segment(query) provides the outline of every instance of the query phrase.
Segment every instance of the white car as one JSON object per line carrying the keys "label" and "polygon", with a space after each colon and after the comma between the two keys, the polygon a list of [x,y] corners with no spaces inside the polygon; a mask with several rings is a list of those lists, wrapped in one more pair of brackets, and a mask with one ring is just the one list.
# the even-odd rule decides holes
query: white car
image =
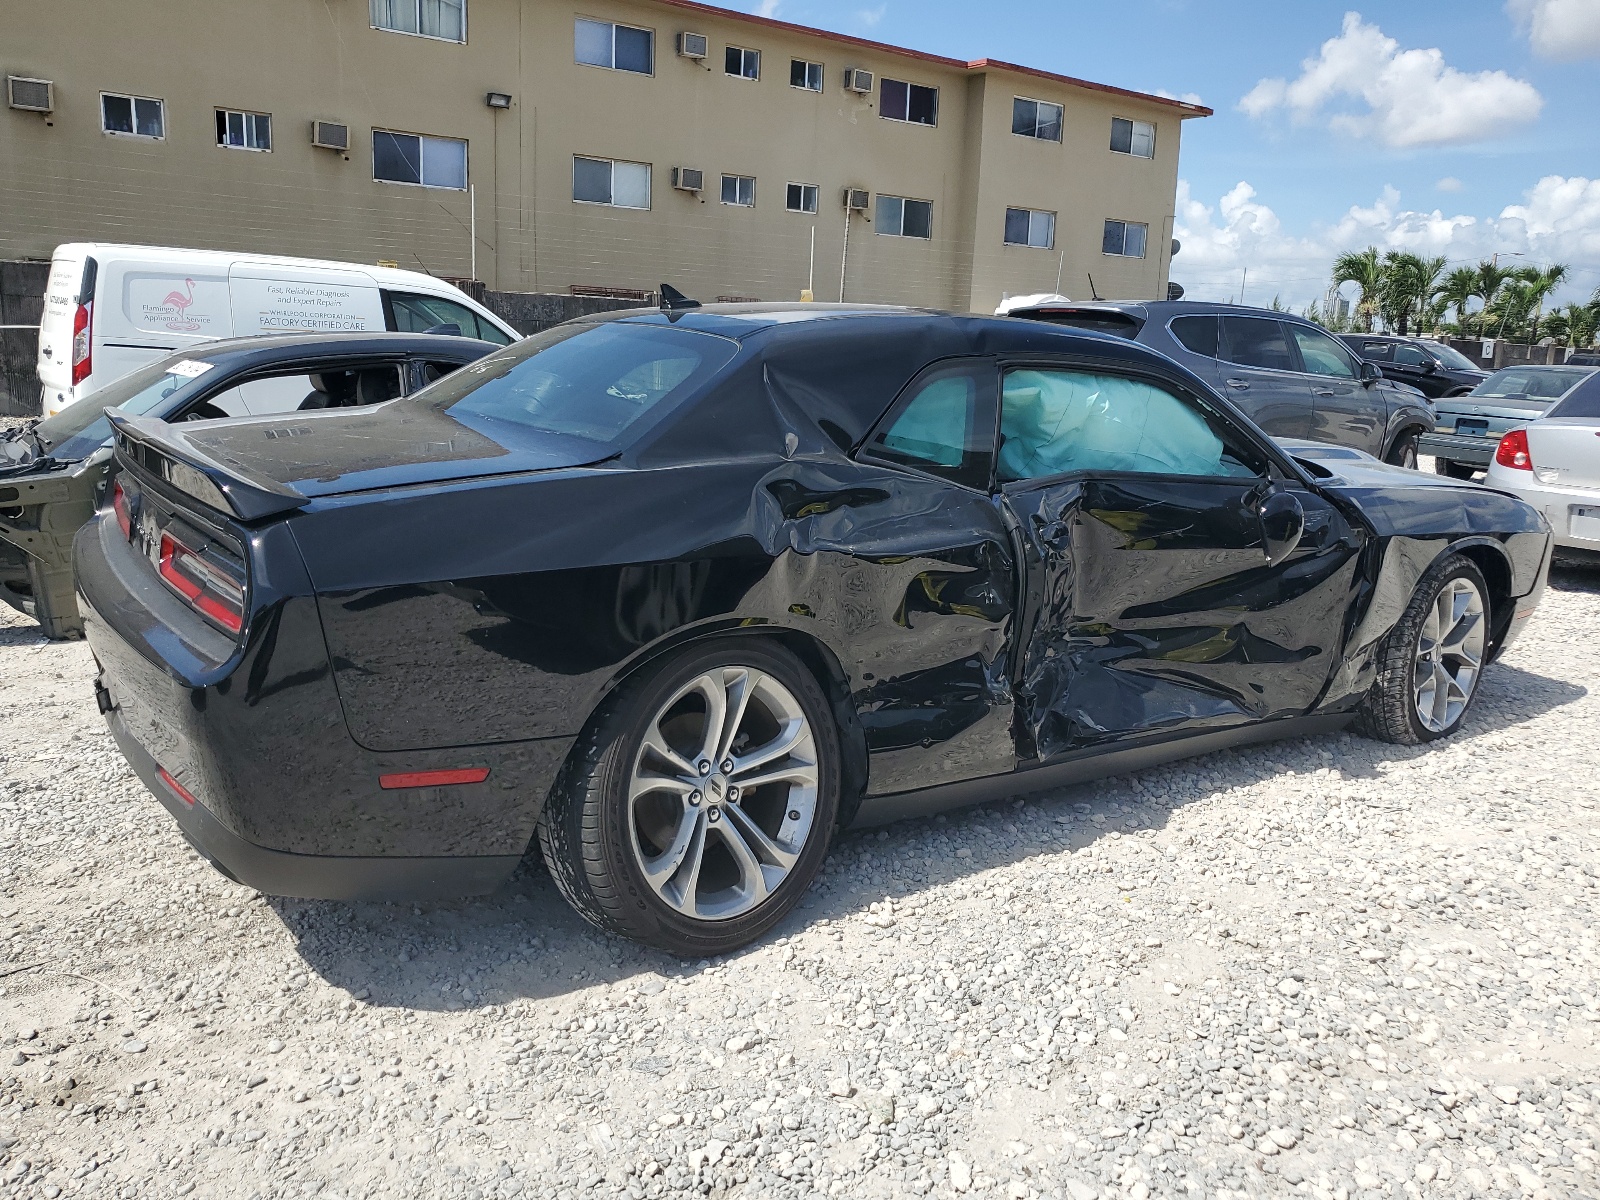
{"label": "white car", "polygon": [[1600,371],[1569,392],[1541,418],[1503,434],[1487,470],[1486,485],[1513,493],[1543,513],[1551,526],[1556,548],[1600,554]]}

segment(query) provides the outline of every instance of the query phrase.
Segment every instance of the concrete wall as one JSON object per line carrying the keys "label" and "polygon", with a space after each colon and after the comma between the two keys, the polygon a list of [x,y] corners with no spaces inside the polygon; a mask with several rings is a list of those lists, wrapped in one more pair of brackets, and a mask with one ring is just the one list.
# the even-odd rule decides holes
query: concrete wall
{"label": "concrete wall", "polygon": [[1486,370],[1495,370],[1508,366],[1529,364],[1544,365],[1558,365],[1564,362],[1572,351],[1560,345],[1538,346],[1514,344],[1501,339],[1494,340],[1492,353],[1486,356],[1482,353],[1484,342],[1476,338],[1467,339],[1451,338],[1446,343]]}
{"label": "concrete wall", "polygon": [[35,368],[38,355],[37,327],[42,317],[43,300],[48,274],[48,262],[0,261],[0,326],[23,326],[0,329],[0,415],[38,415],[41,386]]}
{"label": "concrete wall", "polygon": [[[868,215],[849,218],[847,298],[991,311],[1003,293],[1053,289],[1059,266],[1069,295],[1086,295],[1091,271],[1102,296],[1164,296],[1181,121],[1206,110],[999,64],[960,62],[669,0],[469,0],[465,44],[371,29],[365,0],[274,0],[270,21],[255,6],[200,0],[64,0],[7,10],[0,71],[55,81],[57,110],[48,116],[0,109],[0,257],[47,257],[61,241],[111,240],[381,261],[452,277],[473,275],[471,227],[476,206],[476,276],[494,290],[560,293],[577,283],[652,291],[664,280],[697,297],[796,298],[812,279],[817,300],[837,299],[848,222],[839,198],[845,185],[934,202],[932,240],[878,236]],[[371,136],[375,128],[465,139],[475,202],[466,192],[374,181]],[[655,73],[645,76],[575,64],[572,21],[578,15],[653,29]],[[649,163],[653,202],[646,212],[573,202],[574,154]],[[939,88],[939,123],[931,129],[878,116],[879,91],[861,97],[840,87],[845,67]],[[101,90],[163,99],[167,134],[158,141],[100,132]],[[274,143],[270,154],[216,146],[215,113],[219,107],[271,113]],[[1057,212],[1057,247],[1039,251],[1002,245],[1007,204]],[[1014,95],[1064,104],[1065,141],[1044,143],[1009,132]],[[1140,161],[1108,150],[1113,115],[1155,122],[1157,158]],[[1099,252],[1106,217],[1148,224],[1148,258],[1112,259]],[[311,147],[308,130],[317,117],[349,125],[349,154]],[[722,172],[756,176],[755,208],[720,204]],[[722,53],[729,44],[762,52],[760,80],[727,76]],[[821,199],[816,216],[786,211],[786,183],[816,183]],[[791,57],[824,64],[822,94],[789,86]],[[704,63],[675,55],[676,33],[705,33],[711,54]],[[672,166],[703,169],[707,190],[696,196],[670,188]],[[515,97],[505,112],[484,104],[490,89]]]}

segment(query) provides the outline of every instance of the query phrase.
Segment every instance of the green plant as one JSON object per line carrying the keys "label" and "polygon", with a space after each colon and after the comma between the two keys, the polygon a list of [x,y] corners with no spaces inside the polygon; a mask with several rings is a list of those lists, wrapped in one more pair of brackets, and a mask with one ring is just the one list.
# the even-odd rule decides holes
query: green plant
{"label": "green plant", "polygon": [[1356,321],[1362,332],[1371,332],[1378,313],[1379,299],[1383,284],[1384,269],[1379,252],[1374,245],[1362,251],[1349,251],[1339,254],[1333,262],[1332,281],[1336,287],[1348,283],[1356,283],[1360,293],[1353,308]]}

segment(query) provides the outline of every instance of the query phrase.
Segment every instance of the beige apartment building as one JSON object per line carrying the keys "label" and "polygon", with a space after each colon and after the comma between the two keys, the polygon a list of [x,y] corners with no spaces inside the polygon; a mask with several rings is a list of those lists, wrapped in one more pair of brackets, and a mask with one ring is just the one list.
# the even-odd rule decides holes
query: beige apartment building
{"label": "beige apartment building", "polygon": [[966,62],[678,0],[277,0],[266,6],[226,0],[58,0],[7,7],[0,50],[9,106],[0,112],[0,258],[46,258],[61,241],[127,241],[391,263],[448,277],[476,277],[495,290],[562,292],[575,288],[655,289],[663,280],[696,297],[849,299],[991,311],[1004,295],[1045,291],[1136,298],[1166,295],[1182,122],[1207,108],[990,60]]}

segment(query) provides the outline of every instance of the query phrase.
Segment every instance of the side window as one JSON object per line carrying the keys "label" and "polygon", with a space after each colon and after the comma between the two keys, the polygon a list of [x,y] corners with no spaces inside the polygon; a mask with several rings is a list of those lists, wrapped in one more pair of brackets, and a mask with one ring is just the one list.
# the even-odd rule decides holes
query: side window
{"label": "side window", "polygon": [[420,364],[421,373],[420,377],[422,386],[428,385],[459,369],[463,364],[446,361],[428,361]]}
{"label": "side window", "polygon": [[397,364],[383,364],[349,369],[333,369],[308,373],[303,368],[295,372],[250,379],[211,396],[180,419],[195,420],[215,417],[218,410],[227,416],[268,415],[298,411],[377,404],[404,394],[403,368]]}
{"label": "side window", "polygon": [[390,295],[397,332],[423,332],[440,325],[457,324],[462,336],[477,338],[503,345],[511,340],[496,327],[480,318],[474,311],[459,303],[445,298],[396,292]]}
{"label": "side window", "polygon": [[1229,316],[1221,318],[1222,329],[1226,340],[1226,356],[1229,361],[1243,365],[1286,371],[1298,371],[1299,364],[1292,351],[1280,322],[1271,319]]}
{"label": "side window", "polygon": [[1400,344],[1395,346],[1393,360],[1396,364],[1417,367],[1421,367],[1427,364],[1431,359],[1419,349],[1410,345]]}
{"label": "side window", "polygon": [[1386,362],[1393,361],[1393,345],[1387,342],[1370,341],[1361,343],[1361,357],[1367,360],[1375,362]]}
{"label": "side window", "polygon": [[983,491],[989,487],[994,438],[994,366],[985,362],[957,364],[938,369],[919,380],[890,414],[866,448],[867,457],[907,466]]}
{"label": "side window", "polygon": [[1305,371],[1312,374],[1344,378],[1357,378],[1359,370],[1352,356],[1346,348],[1330,336],[1317,330],[1298,325],[1290,325],[1289,329],[1299,348]]}
{"label": "side window", "polygon": [[1003,483],[1075,472],[1126,473],[1221,477],[1254,477],[1264,472],[1266,465],[1235,436],[1220,417],[1150,381],[1064,369],[1024,369],[1007,372],[1003,383],[998,477]]}
{"label": "side window", "polygon": [[1172,320],[1170,328],[1174,337],[1187,351],[1212,358],[1218,357],[1218,318],[1214,316],[1183,316]]}

